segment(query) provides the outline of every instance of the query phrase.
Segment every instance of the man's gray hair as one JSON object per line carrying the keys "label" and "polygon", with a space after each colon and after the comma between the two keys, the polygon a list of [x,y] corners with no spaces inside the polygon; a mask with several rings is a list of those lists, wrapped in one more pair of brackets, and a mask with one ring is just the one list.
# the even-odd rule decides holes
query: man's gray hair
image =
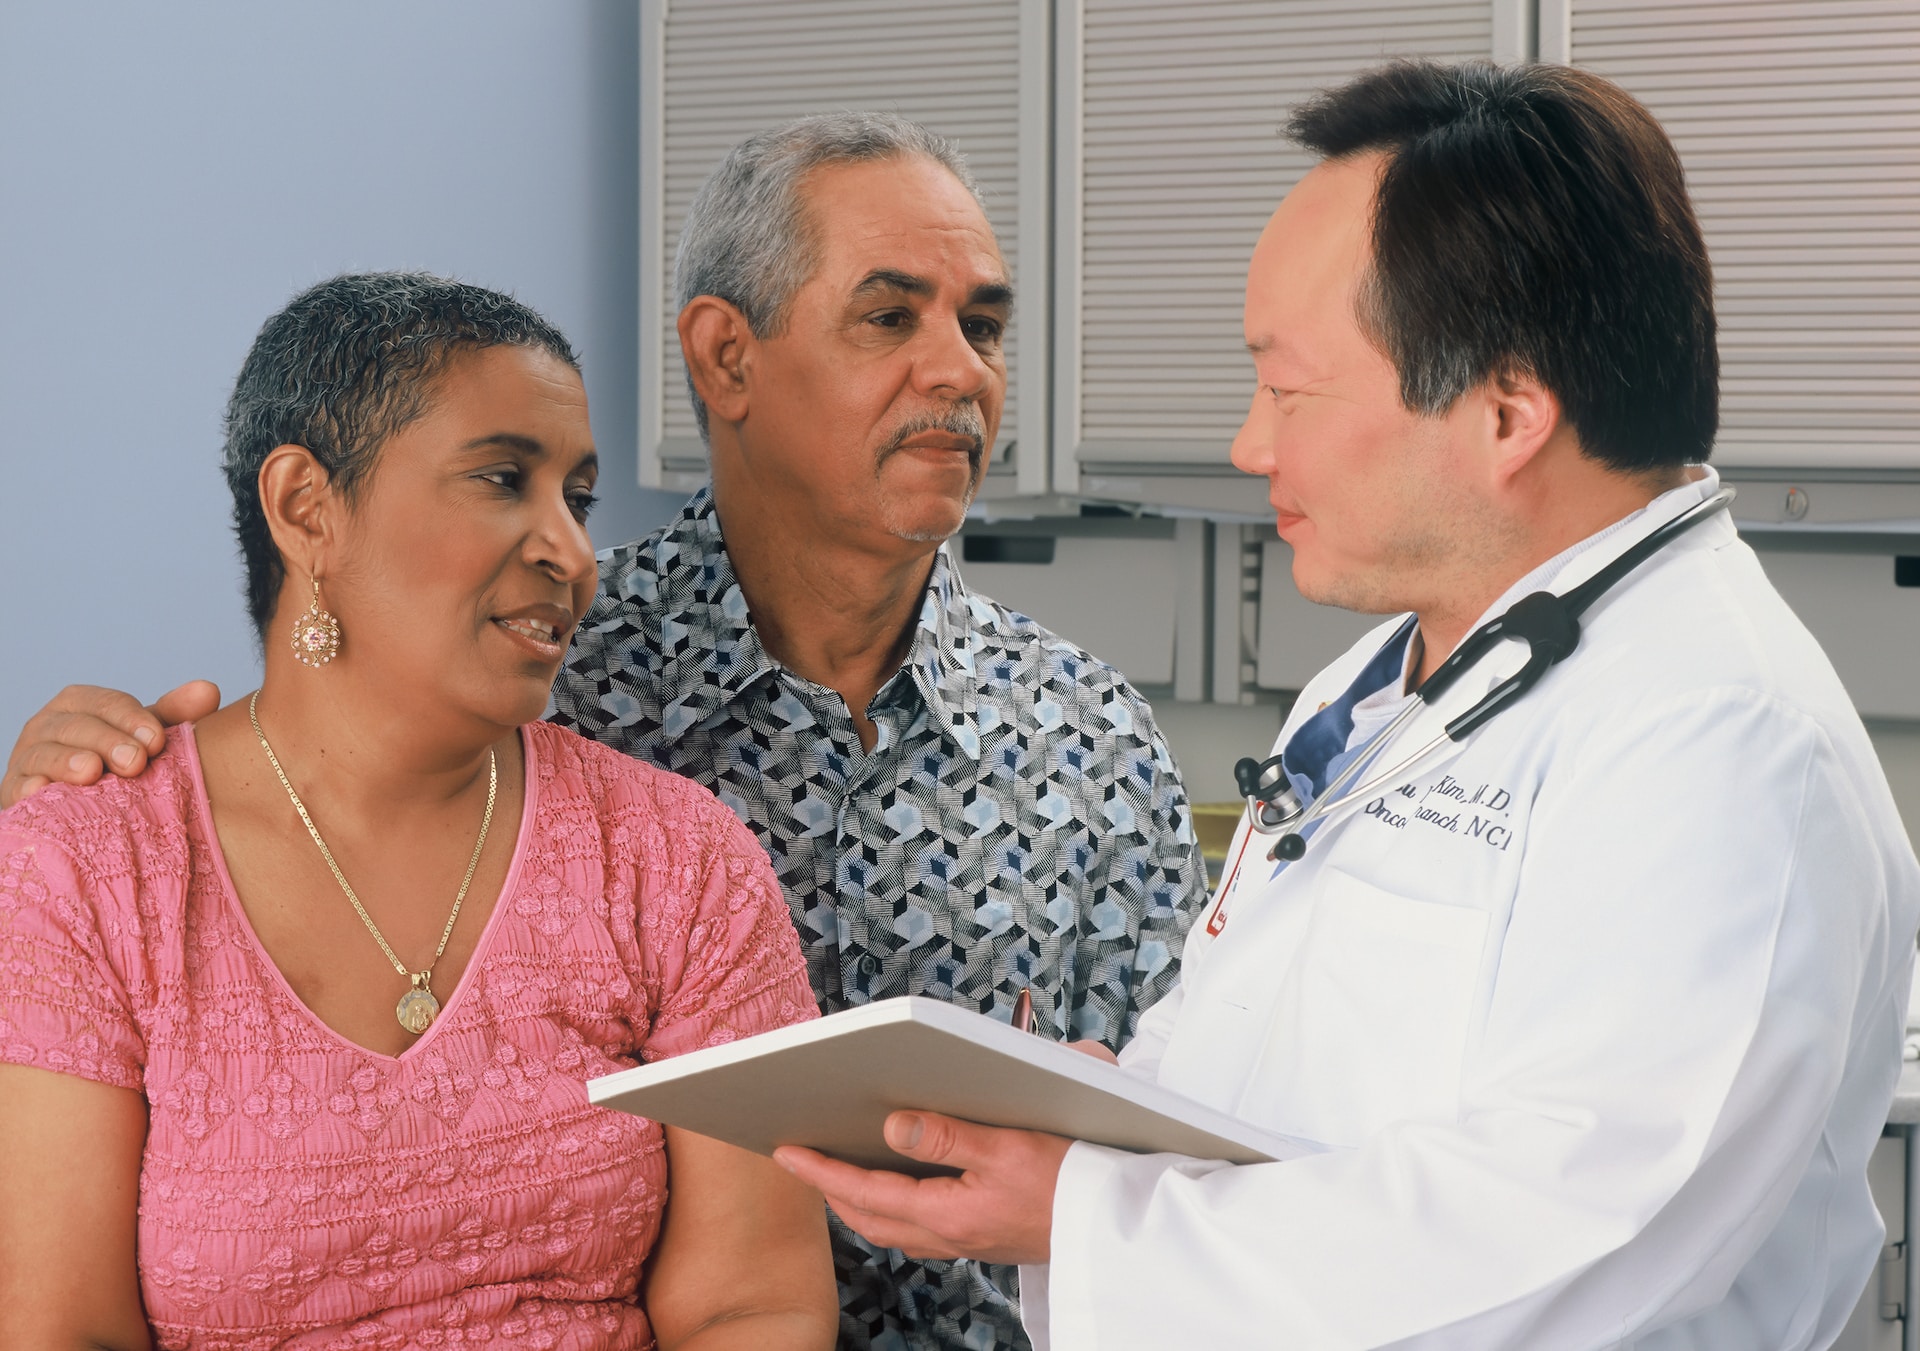
{"label": "man's gray hair", "polygon": [[[700,189],[690,205],[677,248],[674,273],[678,309],[698,296],[713,296],[737,306],[758,338],[782,333],[793,298],[818,265],[821,240],[807,215],[800,187],[813,169],[917,155],[947,168],[978,201],[983,196],[962,155],[949,140],[897,114],[849,111],[804,117],[749,137],[733,148]],[[708,436],[708,413],[688,373],[688,391],[703,440]]]}

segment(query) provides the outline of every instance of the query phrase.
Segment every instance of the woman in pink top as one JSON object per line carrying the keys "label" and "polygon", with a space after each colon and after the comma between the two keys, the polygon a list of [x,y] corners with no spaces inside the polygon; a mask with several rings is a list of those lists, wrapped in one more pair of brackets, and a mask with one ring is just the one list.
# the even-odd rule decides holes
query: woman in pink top
{"label": "woman in pink top", "polygon": [[815,1016],[799,947],[768,862],[752,835],[705,790],[536,720],[596,576],[584,522],[596,473],[583,387],[566,339],[509,298],[431,277],[343,277],[305,292],[262,330],[229,406],[227,467],[266,667],[260,691],[175,734],[144,777],[45,790],[0,817],[0,1347],[336,1351],[477,1344],[492,1348],[829,1347],[837,1305],[820,1198],[759,1156],[587,1104],[589,1077]]}

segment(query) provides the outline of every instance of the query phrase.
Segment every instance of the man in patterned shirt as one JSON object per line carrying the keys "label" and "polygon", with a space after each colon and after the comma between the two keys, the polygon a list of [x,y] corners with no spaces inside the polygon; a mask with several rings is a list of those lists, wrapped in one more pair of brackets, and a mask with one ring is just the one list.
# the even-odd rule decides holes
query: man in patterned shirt
{"label": "man in patterned shirt", "polygon": [[[965,164],[946,141],[896,116],[842,114],[801,120],[741,143],[691,204],[676,263],[680,337],[694,409],[711,451],[712,480],[664,530],[602,556],[600,596],[580,625],[554,695],[556,721],[708,785],[759,834],[783,882],[824,1012],[902,994],[925,994],[1003,1017],[1026,988],[1044,1034],[1124,1044],[1142,1011],[1173,985],[1182,938],[1206,891],[1181,782],[1145,703],[1112,667],[965,587],[942,542],[959,528],[996,435],[1007,381],[1001,343],[1012,300],[1004,263]],[[870,1246],[834,1221],[844,1347],[1024,1347],[1010,1269],[912,1259]],[[28,727],[5,787],[14,794],[36,766],[68,763],[33,746],[59,740],[108,753],[150,717],[127,701],[102,708],[98,692],[68,692]],[[103,712],[114,725],[91,739],[70,718]]]}

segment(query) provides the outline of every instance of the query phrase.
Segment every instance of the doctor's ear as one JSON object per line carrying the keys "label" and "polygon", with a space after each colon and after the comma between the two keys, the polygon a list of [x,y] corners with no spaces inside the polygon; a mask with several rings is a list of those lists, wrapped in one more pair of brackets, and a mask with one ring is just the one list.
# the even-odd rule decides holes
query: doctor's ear
{"label": "doctor's ear", "polygon": [[747,381],[754,338],[743,313],[732,304],[715,296],[697,296],[682,309],[677,326],[681,346],[692,384],[711,415],[729,423],[743,421],[747,410]]}
{"label": "doctor's ear", "polygon": [[1491,377],[1481,391],[1486,411],[1486,427],[1496,465],[1504,476],[1512,476],[1533,460],[1564,426],[1560,401],[1538,378],[1527,372],[1505,372]]}

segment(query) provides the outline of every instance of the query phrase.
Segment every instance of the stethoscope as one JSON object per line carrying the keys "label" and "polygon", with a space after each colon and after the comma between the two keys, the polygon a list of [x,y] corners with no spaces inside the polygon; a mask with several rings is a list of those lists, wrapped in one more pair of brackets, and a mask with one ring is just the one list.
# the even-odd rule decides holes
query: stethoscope
{"label": "stethoscope", "polygon": [[[1254,832],[1279,837],[1267,857],[1294,862],[1305,854],[1307,828],[1340,811],[1373,797],[1450,743],[1459,743],[1531,690],[1551,666],[1565,659],[1579,643],[1579,617],[1609,589],[1677,537],[1727,508],[1736,494],[1732,487],[1723,489],[1645,536],[1597,573],[1563,595],[1545,591],[1531,593],[1472,633],[1416,690],[1412,699],[1373,739],[1371,752],[1356,756],[1311,804],[1303,806],[1283,767],[1283,753],[1262,761],[1243,757],[1233,772]],[[1391,767],[1348,789],[1409,720],[1431,705],[1500,642],[1514,639],[1528,643],[1529,660],[1467,711],[1446,724],[1442,733]]]}

